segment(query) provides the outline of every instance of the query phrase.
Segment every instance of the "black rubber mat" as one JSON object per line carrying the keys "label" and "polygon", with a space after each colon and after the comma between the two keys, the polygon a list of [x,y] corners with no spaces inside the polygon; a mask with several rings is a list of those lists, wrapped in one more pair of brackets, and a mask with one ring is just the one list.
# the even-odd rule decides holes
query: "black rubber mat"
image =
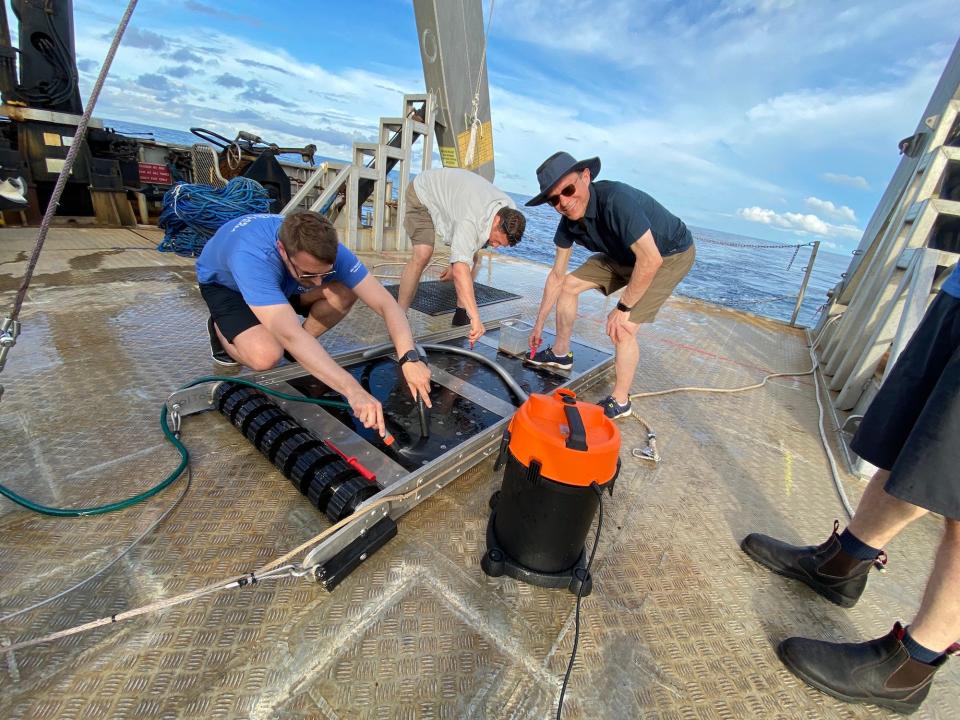
{"label": "black rubber mat", "polygon": [[[425,281],[419,284],[417,293],[411,306],[412,309],[428,315],[435,316],[454,312],[456,308],[456,294],[453,282]],[[475,282],[474,289],[477,307],[479,307],[520,298],[519,295]],[[397,299],[399,289],[399,285],[387,285],[386,289]]]}

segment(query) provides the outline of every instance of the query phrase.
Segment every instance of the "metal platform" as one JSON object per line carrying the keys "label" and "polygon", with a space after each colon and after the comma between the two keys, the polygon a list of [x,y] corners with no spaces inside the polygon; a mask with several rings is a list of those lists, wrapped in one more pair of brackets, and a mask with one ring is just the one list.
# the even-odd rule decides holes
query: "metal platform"
{"label": "metal platform", "polygon": [[[490,493],[500,484],[489,457],[404,514],[398,535],[330,593],[310,579],[285,579],[247,587],[3,657],[0,669],[0,716],[7,718],[537,718],[551,717],[574,638],[571,594],[485,576],[480,569]],[[914,614],[942,525],[934,516],[918,521],[890,545],[888,573],[872,577],[862,601],[852,610],[839,609],[797,584],[758,569],[737,547],[744,534],[760,530],[794,541],[820,542],[841,512],[817,435],[818,410],[810,377],[776,379],[760,390],[736,395],[668,395],[639,402],[638,410],[657,432],[662,464],[636,462],[628,452],[643,441],[639,422],[622,420],[624,469],[610,500],[595,562],[593,594],[583,601],[580,648],[564,708],[564,718],[861,718],[886,716],[874,707],[845,705],[802,684],[776,660],[775,645],[789,634],[856,640],[878,636]],[[204,306],[193,283],[192,261],[154,252],[158,231],[54,230],[24,310],[22,335],[4,370],[0,430],[5,485],[42,502],[63,506],[100,503],[145,490],[173,469],[177,457],[158,432],[158,410],[172,390],[215,369],[208,357]],[[184,438],[193,456],[193,482],[180,504],[125,557],[91,584],[31,612],[0,622],[0,642],[16,642],[180,593],[257,567],[319,533],[329,524],[220,414],[209,412],[184,418]],[[655,323],[640,332],[641,362],[633,391],[688,385],[731,387],[757,382],[768,371],[804,371],[810,364],[804,334],[778,323],[692,301],[671,298]],[[111,515],[68,520],[36,516],[0,500],[0,617],[64,590],[110,561],[174,503],[180,482],[139,507]],[[480,280],[523,296],[481,310],[485,322],[521,313],[529,321],[549,267],[485,256]],[[8,304],[23,270],[35,231],[0,230],[0,302]],[[364,307],[323,341],[336,354],[384,340],[382,324]],[[954,718],[960,671],[953,661],[940,674],[918,718]],[[589,347],[610,350],[602,328],[611,300],[587,293],[575,329]],[[409,314],[417,336],[448,331],[449,319]],[[589,400],[609,393],[610,374],[579,392]],[[846,475],[846,490],[855,502],[863,485]]]}
{"label": "metal platform", "polygon": [[[433,280],[420,282],[414,299],[411,304],[411,309],[432,316],[447,314],[455,311],[457,304],[455,288],[452,282],[444,282]],[[475,298],[477,306],[482,307],[506,301],[520,299],[519,295],[501,289],[488,286],[475,281],[474,286]],[[399,290],[399,285],[387,285],[386,289],[397,299]]]}

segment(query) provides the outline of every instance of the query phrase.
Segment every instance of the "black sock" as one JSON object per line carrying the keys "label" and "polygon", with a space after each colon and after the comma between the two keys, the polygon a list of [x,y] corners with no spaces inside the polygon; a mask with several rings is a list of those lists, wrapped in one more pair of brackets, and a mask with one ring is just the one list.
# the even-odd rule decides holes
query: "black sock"
{"label": "black sock", "polygon": [[859,560],[873,560],[877,558],[881,552],[879,548],[874,548],[864,543],[850,532],[849,529],[845,529],[839,537],[839,541],[844,552]]}
{"label": "black sock", "polygon": [[912,658],[920,662],[931,664],[939,658],[942,653],[939,653],[931,650],[915,641],[910,634],[908,626],[901,641]]}

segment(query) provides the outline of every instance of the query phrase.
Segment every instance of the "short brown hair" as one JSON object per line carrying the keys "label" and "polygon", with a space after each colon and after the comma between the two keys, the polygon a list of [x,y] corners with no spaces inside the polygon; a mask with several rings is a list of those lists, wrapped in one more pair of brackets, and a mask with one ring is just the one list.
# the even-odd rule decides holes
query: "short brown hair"
{"label": "short brown hair", "polygon": [[519,211],[515,209],[506,207],[500,209],[497,214],[500,219],[500,227],[506,236],[510,246],[515,246],[522,238],[525,228],[525,216]]}
{"label": "short brown hair", "polygon": [[283,221],[279,230],[278,236],[288,255],[293,255],[302,251],[308,253],[323,263],[333,263],[336,259],[338,244],[338,238],[336,230],[327,218],[316,212],[310,211],[302,211],[287,216]]}

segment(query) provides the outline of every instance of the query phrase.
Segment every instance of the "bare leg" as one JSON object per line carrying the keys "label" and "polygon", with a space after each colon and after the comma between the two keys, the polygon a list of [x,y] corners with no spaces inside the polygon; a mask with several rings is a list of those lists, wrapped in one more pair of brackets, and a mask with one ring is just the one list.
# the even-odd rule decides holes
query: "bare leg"
{"label": "bare leg", "polygon": [[316,338],[333,327],[347,315],[357,299],[356,294],[340,282],[331,282],[310,291],[301,296],[301,302],[305,305],[309,305],[309,314],[302,325],[306,331]]}
{"label": "bare leg", "polygon": [[620,339],[616,344],[615,363],[615,383],[612,395],[616,402],[624,406],[628,401],[630,391],[639,359],[639,349],[636,337],[639,324],[629,323],[630,332],[621,332]]}
{"label": "bare leg", "polygon": [[234,342],[230,343],[226,340],[217,327],[217,333],[224,348],[230,356],[245,366],[256,371],[263,371],[271,369],[279,362],[283,355],[283,348],[270,332],[262,325],[258,324],[242,332],[234,338]]}
{"label": "bare leg", "polygon": [[578,295],[586,290],[598,288],[596,284],[585,281],[572,275],[567,275],[564,279],[556,306],[556,335],[553,346],[553,352],[560,356],[567,354],[570,350],[570,341],[577,314]]}
{"label": "bare leg", "polygon": [[910,523],[927,513],[926,509],[910,504],[887,493],[883,488],[890,474],[887,470],[878,470],[868,484],[854,514],[848,526],[849,531],[864,543],[873,547],[882,548]]}
{"label": "bare leg", "polygon": [[412,255],[402,271],[398,296],[398,303],[404,312],[408,310],[416,294],[417,288],[423,271],[431,259],[434,246],[422,244],[412,245]]}
{"label": "bare leg", "polygon": [[936,557],[935,563],[927,584],[919,612],[910,626],[910,635],[920,644],[934,651],[943,652],[954,642],[960,639],[960,520],[945,519],[945,529]]}

